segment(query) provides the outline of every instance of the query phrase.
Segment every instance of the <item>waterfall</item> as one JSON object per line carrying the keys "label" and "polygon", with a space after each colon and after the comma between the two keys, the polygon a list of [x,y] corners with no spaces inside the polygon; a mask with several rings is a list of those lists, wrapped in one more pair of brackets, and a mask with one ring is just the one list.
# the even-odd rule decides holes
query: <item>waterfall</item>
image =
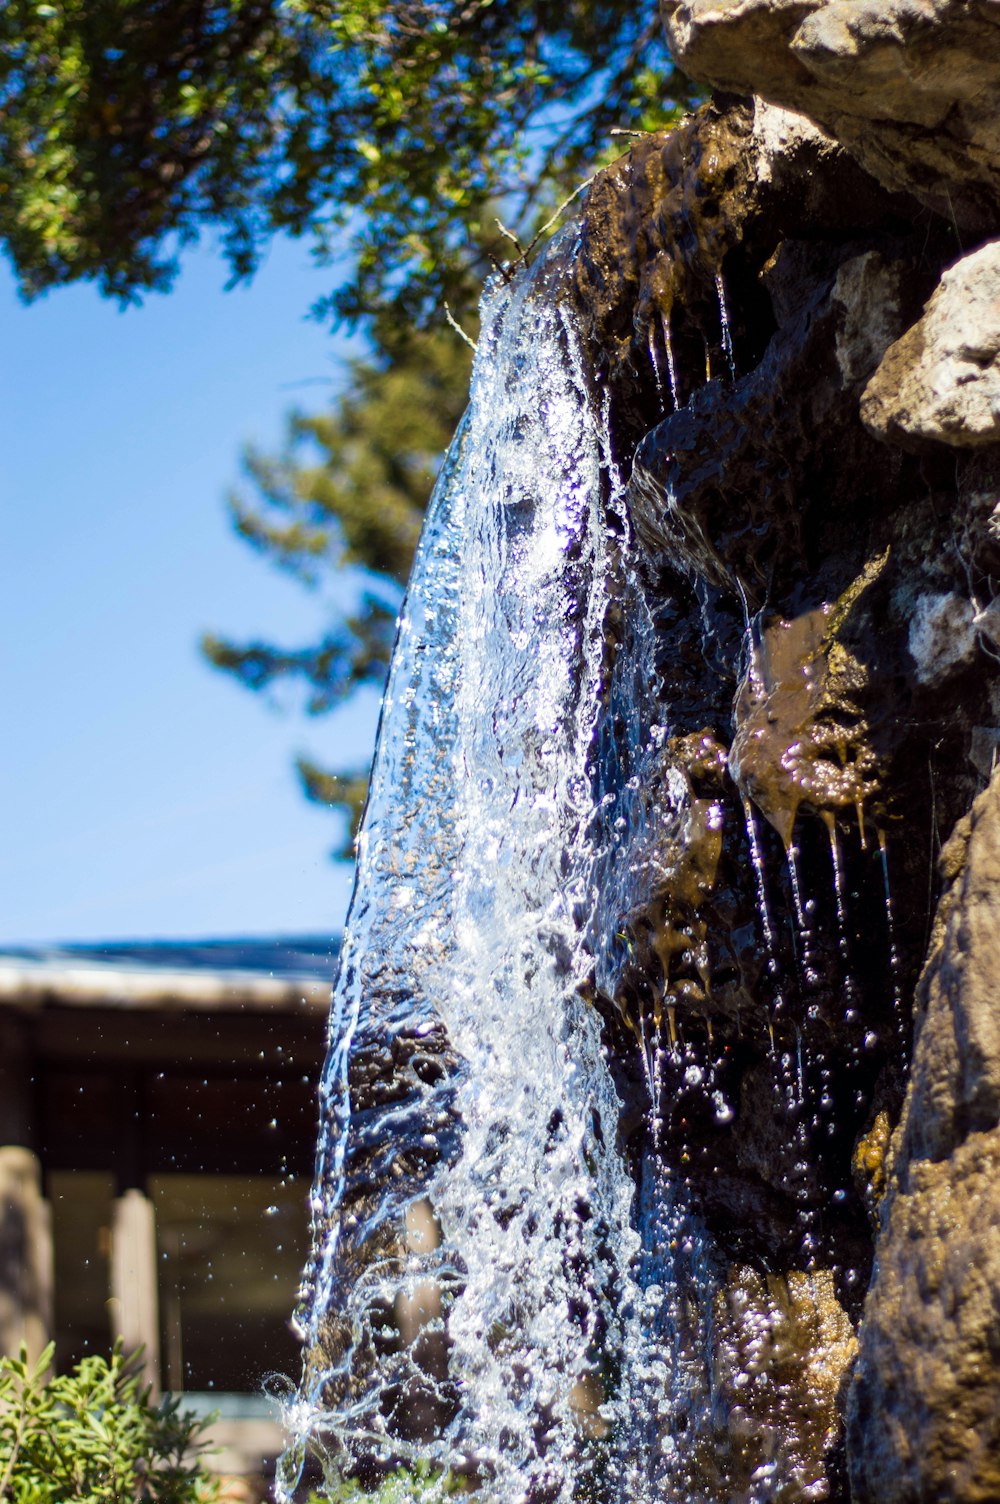
{"label": "waterfall", "polygon": [[580,991],[593,966],[587,950],[595,899],[594,753],[605,657],[605,618],[623,507],[599,394],[593,392],[569,288],[571,231],[530,272],[488,290],[469,406],[433,497],[399,628],[359,849],[358,872],[331,1015],[330,1048],[321,1088],[322,1132],[313,1201],[314,1246],[298,1318],[306,1349],[302,1388],[287,1412],[293,1439],[283,1463],[278,1497],[292,1496],[306,1443],[326,1452],[333,1469],[424,1458],[489,1484],[489,1498],[570,1500],[589,1466],[599,1469],[616,1413],[607,1374],[622,1361],[618,1311],[627,1310],[636,1239],[629,1217],[634,1188],[615,1149],[619,1105],[602,1051],[600,1019]]}
{"label": "waterfall", "polygon": [[[885,565],[880,554],[834,602],[752,620],[741,573],[724,568],[712,535],[671,489],[671,424],[690,424],[692,407],[679,408],[672,324],[661,321],[668,395],[656,338],[640,335],[652,401],[645,411],[612,394],[579,297],[580,239],[570,227],[534,266],[488,287],[468,409],[435,489],[398,629],[333,1002],[312,1207],[314,1241],[297,1316],[304,1347],[303,1380],[285,1408],[290,1437],[276,1497],[291,1504],[308,1450],[321,1458],[333,1489],[344,1476],[373,1485],[395,1467],[427,1467],[491,1504],[707,1504],[828,1498],[836,1463],[838,1384],[854,1342],[850,1313],[870,1239],[851,1157],[882,1067],[871,1019],[898,1014],[901,966],[886,950],[885,845],[862,839],[874,768],[852,696],[860,669],[827,639]],[[724,283],[714,282],[724,354],[735,357]],[[840,847],[838,813],[857,810],[860,839]],[[864,983],[854,977],[855,955],[870,951]],[[636,454],[626,476],[616,454]]]}

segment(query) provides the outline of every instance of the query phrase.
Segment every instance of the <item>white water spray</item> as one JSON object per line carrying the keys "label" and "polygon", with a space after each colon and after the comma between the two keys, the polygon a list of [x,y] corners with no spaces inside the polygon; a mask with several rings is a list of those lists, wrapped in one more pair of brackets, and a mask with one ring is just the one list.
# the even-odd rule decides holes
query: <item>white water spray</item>
{"label": "white water spray", "polygon": [[[400,625],[359,851],[358,875],[336,992],[322,1095],[324,1126],[314,1197],[314,1249],[299,1317],[307,1349],[303,1385],[288,1414],[294,1436],[283,1466],[278,1497],[292,1497],[307,1442],[328,1452],[334,1471],[358,1456],[387,1464],[412,1454],[488,1482],[490,1498],[512,1501],[542,1487],[550,1500],[568,1500],[586,1465],[584,1439],[612,1428],[614,1402],[596,1375],[606,1353],[619,1347],[610,1282],[628,1270],[636,1239],[628,1223],[633,1188],[614,1150],[618,1103],[601,1053],[599,1022],[577,991],[589,968],[583,943],[593,899],[592,750],[599,698],[609,551],[608,511],[619,493],[586,379],[557,247],[532,274],[488,294],[468,413],[436,489]],[[437,1284],[443,1309],[409,1345],[391,1321],[392,1310],[428,1281]],[[405,1212],[418,1202],[432,1209],[440,1239],[407,1239]]]}

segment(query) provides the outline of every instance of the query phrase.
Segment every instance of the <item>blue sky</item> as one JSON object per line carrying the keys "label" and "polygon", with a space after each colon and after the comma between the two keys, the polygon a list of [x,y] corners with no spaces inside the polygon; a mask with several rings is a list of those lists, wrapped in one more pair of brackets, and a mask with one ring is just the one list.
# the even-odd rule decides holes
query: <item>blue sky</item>
{"label": "blue sky", "polygon": [[87,286],[60,290],[27,307],[19,303],[7,265],[0,266],[4,356],[0,368],[0,520],[5,568],[0,603],[0,830],[0,942],[338,931],[349,894],[350,872],[327,859],[338,830],[333,819],[303,801],[290,763],[297,750],[331,764],[368,757],[377,708],[374,695],[333,717],[312,721],[261,701],[204,664],[195,645],[202,629],[299,643],[324,620],[324,603],[269,567],[231,533],[223,501],[238,478],[242,443],[276,448],[290,406],[318,407],[334,393],[344,345],[306,317],[309,304],[331,284],[332,273],[312,267],[304,246],[278,243],[251,285],[224,292],[225,267],[208,248],[189,253],[174,291],[122,312]]}

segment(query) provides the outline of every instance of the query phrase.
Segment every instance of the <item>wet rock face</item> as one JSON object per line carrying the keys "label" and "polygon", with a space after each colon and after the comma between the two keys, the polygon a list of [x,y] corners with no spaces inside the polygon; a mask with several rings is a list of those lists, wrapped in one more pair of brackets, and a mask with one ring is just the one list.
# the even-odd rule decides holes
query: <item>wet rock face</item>
{"label": "wet rock face", "polygon": [[[809,120],[758,100],[709,105],[676,131],[647,136],[598,178],[588,198],[576,275],[579,312],[592,337],[598,369],[616,389],[616,421],[633,433],[643,433],[664,413],[688,407],[706,385],[714,395],[741,370],[754,368],[766,353],[775,330],[775,306],[791,279],[780,274],[777,289],[768,290],[760,270],[782,242],[813,239],[819,226],[835,231],[843,243],[872,229],[911,231],[914,205],[907,197],[886,193]],[[888,342],[905,327],[897,321],[884,341],[866,324],[878,347],[866,370],[869,375]],[[918,276],[907,296],[916,313],[922,284]]]}
{"label": "wet rock face", "polygon": [[866,1307],[849,1404],[849,1460],[855,1501],[986,1500],[1000,1495],[1000,1192],[1000,1025],[995,1004],[1000,972],[1000,780],[995,776],[944,851],[942,865],[949,884],[939,909],[929,957],[917,994],[917,1035],[906,1109],[892,1146],[877,1277]]}
{"label": "wet rock face", "polygon": [[[613,430],[626,474],[636,582],[609,615],[606,702],[595,793],[624,829],[602,884],[610,906],[590,992],[603,1015],[625,1112],[621,1129],[641,1183],[648,1174],[650,1103],[661,1155],[707,1234],[717,1310],[705,1329],[732,1337],[732,1378],[747,1371],[729,1314],[744,1305],[760,1331],[786,1334],[759,1347],[760,1387],[733,1386],[720,1348],[704,1409],[688,1423],[685,1470],[668,1480],[688,1498],[848,1499],[875,1499],[885,1468],[894,1469],[894,1499],[995,1498],[987,1417],[1000,1408],[995,1256],[988,1248],[993,1091],[986,1009],[952,1012],[947,1040],[922,983],[924,1018],[900,1141],[889,1139],[901,1115],[909,1061],[911,1002],[930,926],[939,840],[968,810],[994,763],[1000,716],[1000,449],[993,435],[995,270],[991,243],[957,261],[954,223],[896,190],[913,186],[907,161],[880,186],[810,121],[757,101],[717,101],[675,136],[648,139],[597,181],[585,218],[575,287],[611,397]],[[688,67],[708,36],[734,71],[713,60],[711,76],[733,82],[756,47],[781,81],[806,65],[785,63],[774,34],[841,5],[701,5],[667,6],[671,26],[690,25]],[[651,734],[627,724],[638,636],[651,629]],[[968,923],[937,921],[940,976],[978,939]],[[934,1152],[913,1149],[949,1099],[962,1133]],[[788,1315],[802,1281],[823,1293],[823,1320]],[[988,216],[991,178],[981,173],[967,193],[968,223]],[[912,1399],[928,1361],[940,1371],[933,1418]],[[987,1427],[946,1488],[937,1482],[961,1454],[961,1427]],[[859,1321],[861,1346],[845,1452],[844,1400]],[[957,1334],[937,1351],[957,1300]],[[969,1296],[958,1294],[962,1267],[975,1271]],[[860,1319],[874,1252],[879,1273]],[[794,1333],[795,1364],[777,1357]],[[925,1458],[915,1437],[934,1434]]]}
{"label": "wet rock face", "polygon": [[[1000,262],[996,237],[1000,228],[1000,8],[973,0],[860,0],[664,0],[666,28],[680,61],[698,77],[730,89],[755,89],[774,103],[805,111],[889,189],[904,189],[957,232],[950,248],[939,227],[935,250],[913,262],[931,279],[919,289],[922,311],[914,317],[902,306],[908,279],[901,264],[899,298],[870,288],[855,299],[853,348],[865,347],[864,327],[874,331],[862,359],[839,359],[840,374],[861,423],[882,447],[870,517],[882,514],[893,579],[884,648],[896,631],[895,667],[885,675],[885,658],[853,653],[865,672],[851,691],[861,747],[874,755],[872,799],[894,802],[900,824],[911,834],[943,785],[935,776],[923,791],[904,772],[907,723],[961,731],[952,746],[973,783],[952,763],[947,779],[945,834],[995,767],[997,704],[996,643],[997,498],[1000,491]],[[871,1126],[855,1141],[854,1182],[877,1226],[875,1274],[864,1307],[847,1407],[846,1464],[853,1501],[992,1500],[1000,1495],[1000,1269],[997,1238],[1000,1155],[1000,1042],[995,1005],[1000,864],[1000,794],[995,776],[941,854],[939,878],[945,885],[916,999],[916,1040],[902,1118],[893,1136],[894,1102],[873,1096]],[[671,509],[704,504],[693,470],[671,458]],[[766,740],[789,741],[780,715],[771,718],[756,750],[765,770],[762,807],[782,780],[767,776]],[[874,702],[895,706],[894,723],[873,734],[865,719]],[[820,553],[827,564],[845,547],[828,531]],[[825,435],[840,462],[843,429]],[[747,791],[761,799],[756,762]]]}

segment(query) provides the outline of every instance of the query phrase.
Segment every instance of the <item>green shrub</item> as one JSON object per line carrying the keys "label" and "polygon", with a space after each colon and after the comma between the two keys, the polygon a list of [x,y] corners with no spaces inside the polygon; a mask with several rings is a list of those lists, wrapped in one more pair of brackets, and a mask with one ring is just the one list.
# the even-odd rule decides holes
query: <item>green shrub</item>
{"label": "green shrub", "polygon": [[326,1486],[328,1491],[310,1496],[309,1504],[444,1504],[459,1492],[459,1485],[453,1475],[444,1473],[424,1463],[417,1463],[412,1470],[400,1467],[381,1481],[374,1489],[366,1490],[357,1481],[350,1479]]}
{"label": "green shrub", "polygon": [[53,1349],[51,1344],[32,1367],[23,1348],[19,1359],[0,1358],[0,1500],[16,1504],[213,1504],[220,1496],[220,1485],[203,1468],[205,1421],[179,1408],[179,1398],[167,1398],[155,1406],[116,1345],[110,1360],[96,1356],[84,1358],[70,1374],[51,1375]]}

